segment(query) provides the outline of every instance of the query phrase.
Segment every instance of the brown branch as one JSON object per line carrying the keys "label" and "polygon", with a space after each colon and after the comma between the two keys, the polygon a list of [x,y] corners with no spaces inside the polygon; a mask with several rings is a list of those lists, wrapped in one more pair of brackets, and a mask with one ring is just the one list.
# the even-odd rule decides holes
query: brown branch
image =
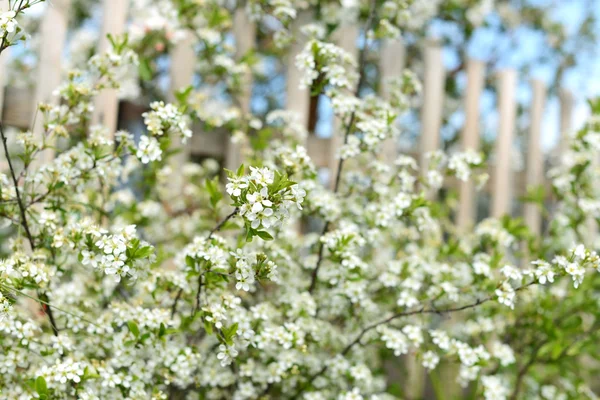
{"label": "brown branch", "polygon": [[[366,333],[382,325],[384,325],[396,319],[409,316],[427,314],[436,314],[440,315],[449,313],[458,312],[473,308],[485,303],[495,298],[495,294],[482,299],[477,299],[475,302],[461,306],[442,309],[432,308],[422,308],[415,310],[397,313],[387,318],[367,326],[338,354],[344,356],[349,353],[352,348],[359,343]],[[290,399],[292,400],[298,398],[310,385],[315,379],[327,371],[329,365],[324,365],[318,372],[310,376],[308,380]],[[525,289],[532,285],[537,284],[537,281],[532,281],[513,290],[517,292]]]}
{"label": "brown branch", "polygon": [[[235,216],[239,212],[239,208],[237,206],[235,209],[217,224],[209,233],[205,239],[208,240],[225,225],[225,223]],[[202,278],[203,274],[201,272],[198,279],[198,285],[196,295],[196,305],[192,313],[193,316],[200,307],[200,297],[202,286]],[[183,293],[183,288],[180,288],[177,294],[173,304],[171,308],[171,318],[173,318],[177,311],[177,307],[180,299]]]}
{"label": "brown branch", "polygon": [[210,239],[213,235],[215,233],[219,231],[225,224],[227,222],[232,218],[238,213],[239,209],[237,206],[233,211],[217,224],[209,233],[206,239]]}
{"label": "brown branch", "polygon": [[537,359],[537,355],[542,346],[548,341],[544,340],[538,343],[533,350],[532,354],[528,362],[520,368],[517,376],[515,386],[513,391],[510,397],[511,400],[517,400],[522,384],[523,380],[526,375],[528,370],[533,366]]}
{"label": "brown branch", "polygon": [[[35,243],[28,224],[25,207],[20,193],[20,189],[10,154],[8,149],[7,140],[4,130],[3,124],[0,121],[0,134],[5,154],[15,189],[17,202],[21,219],[21,225],[25,231],[27,239],[28,239],[32,253],[35,249]],[[41,304],[43,310],[48,317],[54,335],[57,336],[59,331],[56,324],[51,307],[45,307]],[[42,300],[49,303],[50,301],[46,292],[38,292],[38,297]]]}
{"label": "brown branch", "polygon": [[[359,72],[359,80],[354,93],[355,97],[359,97],[359,92],[361,87],[364,82],[366,76],[365,71],[366,57],[368,49],[368,32],[375,18],[376,6],[377,1],[371,0],[369,15],[367,19],[363,30],[364,36],[364,45],[359,54],[359,64],[358,68]],[[321,241],[319,248],[317,262],[311,276],[311,283],[307,292],[312,293],[315,289],[317,283],[319,270],[324,257],[324,243]],[[338,192],[340,183],[344,161],[344,159],[340,158],[336,171],[335,180],[333,191],[334,194]],[[345,131],[343,144],[346,145],[353,125],[356,117],[356,109],[351,114]],[[327,233],[331,222],[326,221],[320,236],[321,237]]]}

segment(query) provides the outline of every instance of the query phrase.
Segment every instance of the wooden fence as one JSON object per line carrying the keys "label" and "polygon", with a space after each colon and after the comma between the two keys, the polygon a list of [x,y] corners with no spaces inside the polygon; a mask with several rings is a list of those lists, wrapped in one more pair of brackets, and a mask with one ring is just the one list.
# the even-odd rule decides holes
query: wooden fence
{"label": "wooden fence", "polygon": [[[491,216],[500,216],[511,212],[513,200],[516,196],[523,195],[527,186],[543,184],[544,161],[540,143],[541,128],[546,100],[546,88],[541,81],[531,80],[533,97],[528,112],[531,120],[527,145],[525,173],[513,174],[511,157],[516,128],[516,92],[518,76],[516,70],[506,69],[495,73],[499,122],[493,164],[490,168],[490,180],[485,188],[491,199]],[[0,113],[4,125],[27,129],[32,125],[37,103],[53,101],[52,92],[60,83],[62,75],[61,60],[67,35],[68,13],[70,0],[54,0],[47,8],[40,26],[40,63],[45,66],[39,69],[35,90],[17,88],[5,81],[4,60],[0,58]],[[419,154],[440,148],[441,139],[442,113],[444,101],[445,74],[442,58],[442,48],[436,41],[429,41],[424,46],[423,105],[421,109],[421,131],[419,141]],[[483,61],[469,58],[466,64],[467,85],[464,94],[464,125],[461,135],[461,149],[480,149],[480,102],[487,70]],[[223,160],[226,167],[235,168],[242,160],[244,144],[232,144],[227,136],[207,133],[195,128],[193,139],[175,159],[174,163],[183,163],[192,156],[210,156]],[[287,109],[297,112],[304,123],[308,124],[310,101],[308,90],[299,88],[301,75],[294,65],[293,57],[303,49],[302,38],[298,35],[300,39],[292,45],[291,56],[287,61]],[[194,41],[191,35],[176,45],[171,54],[171,82],[173,90],[192,84],[195,64]],[[341,135],[335,135],[331,138],[320,138],[311,133],[305,144],[317,167],[335,170],[337,163],[336,152],[340,145]],[[92,123],[102,123],[113,131],[117,130],[119,109],[125,114],[132,104],[119,103],[116,91],[110,89],[96,99]],[[380,47],[380,79],[387,79],[402,74],[404,61],[404,47],[401,40],[386,40]],[[104,0],[102,35],[123,33],[126,27],[128,0]],[[256,45],[256,27],[243,11],[237,11],[234,16],[233,33],[237,47],[237,56],[241,57]],[[473,225],[476,218],[476,195],[472,183],[456,184],[460,198],[457,216],[457,225],[461,230]],[[572,129],[573,95],[564,89],[560,94],[560,130],[562,138]],[[356,57],[360,31],[354,26],[341,26],[336,36],[339,45]],[[541,217],[539,208],[527,205],[524,209],[525,220],[533,231],[540,232]],[[384,147],[384,158],[391,163],[398,155],[398,145],[389,140]],[[251,92],[246,90],[239,102],[244,112],[249,111]],[[297,31],[300,26],[310,20],[310,14],[300,13],[292,29]],[[98,45],[99,52],[107,48],[107,39],[102,39]],[[390,96],[386,85],[380,85],[384,99]],[[38,123],[34,128],[35,135],[41,135],[42,124]],[[250,76],[246,76],[247,86],[251,87]],[[341,125],[336,120],[333,124],[334,130]]]}

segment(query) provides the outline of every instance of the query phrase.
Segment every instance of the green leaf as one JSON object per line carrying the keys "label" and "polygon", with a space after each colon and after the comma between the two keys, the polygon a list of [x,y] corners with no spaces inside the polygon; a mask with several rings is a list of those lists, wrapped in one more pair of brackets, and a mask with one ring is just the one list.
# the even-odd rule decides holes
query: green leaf
{"label": "green leaf", "polygon": [[256,234],[256,231],[249,227],[248,226],[246,233],[246,242],[252,242],[253,238]]}
{"label": "green leaf", "polygon": [[163,322],[162,324],[161,322],[158,334],[158,336],[162,338],[164,335],[165,337],[166,331],[167,331],[165,326]]}
{"label": "green leaf", "polygon": [[186,265],[193,269],[196,265],[196,262],[194,258],[188,255],[186,255],[185,259]]}
{"label": "green leaf", "polygon": [[222,331],[223,337],[225,341],[228,345],[233,345],[233,340],[232,340],[236,333],[238,328],[238,323],[234,323],[234,324],[227,328],[223,328]]}
{"label": "green leaf", "polygon": [[176,91],[175,93],[175,97],[178,101],[181,104],[185,104],[191,93],[193,89],[193,85],[190,85],[185,88]]}
{"label": "green leaf", "polygon": [[273,238],[268,232],[264,231],[257,231],[256,233],[257,237],[258,235],[261,239],[269,241],[274,239]]}
{"label": "green leaf", "polygon": [[36,378],[35,383],[35,389],[37,393],[41,396],[43,396],[41,395],[47,396],[48,391],[46,382],[44,378],[45,377],[40,376]]}
{"label": "green leaf", "polygon": [[136,251],[135,256],[138,258],[144,258],[149,256],[154,253],[154,248],[151,246],[146,246],[141,248]]}
{"label": "green leaf", "polygon": [[245,171],[245,167],[244,164],[241,164],[239,168],[237,170],[236,175],[239,177],[243,176]]}
{"label": "green leaf", "polygon": [[206,331],[208,335],[212,335],[213,331],[212,325],[207,321],[204,321],[204,323],[205,331]]}
{"label": "green leaf", "polygon": [[219,188],[219,180],[217,176],[212,179],[207,179],[205,185],[208,192],[209,192],[211,205],[215,209],[217,205],[220,200],[221,200],[223,196]]}
{"label": "green leaf", "polygon": [[138,326],[133,322],[132,321],[128,321],[127,324],[130,331],[136,338],[139,337],[140,333]]}
{"label": "green leaf", "polygon": [[143,58],[139,60],[139,65],[138,69],[140,78],[144,81],[148,81],[152,80],[153,74],[149,59]]}

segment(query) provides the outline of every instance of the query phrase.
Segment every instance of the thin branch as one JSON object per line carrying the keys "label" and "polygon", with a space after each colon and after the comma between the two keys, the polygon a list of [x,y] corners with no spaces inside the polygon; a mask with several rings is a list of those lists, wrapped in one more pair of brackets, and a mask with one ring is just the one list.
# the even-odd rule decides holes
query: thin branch
{"label": "thin branch", "polygon": [[[239,212],[239,208],[237,206],[235,209],[216,225],[209,233],[206,238],[208,240],[217,232],[221,230],[225,223],[235,216]],[[198,286],[196,294],[196,305],[192,314],[193,315],[199,309],[200,305],[200,297],[202,286],[202,278],[203,274],[201,272],[198,279]],[[183,288],[180,288],[177,294],[173,304],[171,308],[171,319],[176,314],[179,301],[183,293]]]}
{"label": "thin branch", "polygon": [[[364,44],[359,54],[359,63],[358,67],[359,73],[359,80],[354,93],[355,97],[359,97],[359,92],[361,87],[364,82],[366,74],[365,73],[366,56],[368,51],[368,32],[375,18],[376,6],[377,0],[371,0],[369,15],[367,19],[363,30],[364,38]],[[319,248],[317,262],[311,276],[311,283],[307,292],[311,293],[315,290],[318,278],[318,273],[324,257],[324,243],[321,241]],[[344,158],[340,158],[337,168],[335,178],[335,182],[333,190],[334,195],[338,192],[344,163]],[[343,144],[346,145],[353,125],[356,117],[356,109],[351,114],[345,131]],[[320,236],[321,237],[327,233],[331,222],[326,221]]]}
{"label": "thin branch", "polygon": [[22,291],[10,286],[0,283],[0,287],[4,288],[8,290],[11,290],[18,294],[22,295],[43,305],[44,305],[49,309],[54,309],[63,313],[70,315],[87,323],[95,326],[99,328],[103,328],[102,327],[87,319],[83,317],[58,307],[46,301],[39,298],[36,298]]}
{"label": "thin branch", "polygon": [[[32,253],[35,249],[35,243],[28,224],[25,207],[20,193],[20,189],[10,154],[8,149],[7,140],[4,130],[3,124],[0,121],[0,134],[5,154],[15,189],[18,206],[21,218],[21,224],[24,229],[31,248]],[[56,324],[51,307],[46,308],[42,307],[49,320],[54,335],[57,336],[59,331]],[[42,292],[37,295],[43,300],[49,301],[49,297],[46,293]]]}
{"label": "thin branch", "polygon": [[520,368],[518,372],[514,389],[510,397],[511,400],[515,400],[517,399],[524,379],[528,371],[534,364],[536,362],[538,353],[541,348],[548,340],[543,340],[538,343],[534,348],[531,356],[528,362]]}
{"label": "thin branch", "polygon": [[239,209],[237,206],[233,211],[217,224],[209,233],[207,237],[207,240],[211,238],[212,237],[214,233],[218,232],[225,224],[227,222],[232,218],[238,213]]}
{"label": "thin branch", "polygon": [[[380,326],[388,323],[399,318],[416,315],[429,314],[438,314],[438,315],[462,311],[473,308],[474,308],[491,300],[496,296],[489,296],[482,299],[477,299],[475,302],[461,306],[442,309],[432,308],[422,308],[415,310],[397,313],[387,318],[371,324],[366,327],[355,338],[338,354],[344,356],[349,353],[352,348],[360,342],[366,333]],[[310,376],[308,380],[290,399],[296,399],[310,386],[315,379],[327,371],[329,365],[324,365],[318,372]],[[513,290],[516,292],[523,290],[537,283],[537,281],[532,281]]]}
{"label": "thin branch", "polygon": [[195,306],[192,312],[192,316],[196,314],[196,313],[200,308],[201,298],[202,286],[202,282],[204,274],[201,272],[198,277],[198,282],[196,296],[196,301]]}
{"label": "thin branch", "polygon": [[180,289],[177,293],[176,297],[173,304],[171,308],[171,318],[172,320],[177,310],[177,306],[182,294],[182,289]]}

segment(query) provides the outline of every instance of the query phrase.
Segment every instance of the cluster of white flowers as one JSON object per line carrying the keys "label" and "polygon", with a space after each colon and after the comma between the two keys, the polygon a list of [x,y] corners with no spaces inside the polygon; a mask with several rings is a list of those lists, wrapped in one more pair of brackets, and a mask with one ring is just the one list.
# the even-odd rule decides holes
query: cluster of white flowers
{"label": "cluster of white flowers", "polygon": [[4,321],[5,318],[9,317],[12,311],[12,305],[8,299],[1,293],[0,294],[0,322]]}
{"label": "cluster of white flowers", "polygon": [[144,122],[149,132],[155,136],[180,136],[183,140],[184,144],[192,135],[192,131],[189,127],[189,118],[185,115],[173,104],[166,104],[162,101],[150,103],[151,111],[143,113]]}
{"label": "cluster of white flowers", "polygon": [[328,84],[334,87],[350,89],[356,78],[352,69],[355,64],[353,57],[347,52],[341,48],[331,43],[318,41],[313,39],[306,44],[303,51],[296,58],[296,67],[303,73],[303,77],[301,81],[301,87],[311,87],[322,73],[324,77],[324,84]]}
{"label": "cluster of white flowers", "polygon": [[85,372],[85,364],[75,361],[71,358],[67,358],[64,360],[57,360],[55,364],[50,366],[44,365],[39,372],[40,376],[44,377],[47,383],[51,384],[51,387],[55,385],[59,387],[68,383],[71,384],[76,384],[81,382]]}
{"label": "cluster of white flowers", "polygon": [[[405,137],[396,119],[415,104],[422,87],[410,69],[390,80],[378,82],[373,64],[383,42],[413,28],[414,37],[445,2],[384,1],[367,17],[368,3],[352,0],[315,5],[284,0],[251,0],[243,6],[218,2],[135,0],[130,14],[129,37],[111,37],[112,51],[73,61],[83,71],[66,73],[67,81],[56,90],[59,101],[40,106],[44,136],[18,132],[8,151],[18,168],[0,175],[0,385],[5,398],[158,399],[193,397],[242,400],[265,398],[388,400],[395,397],[387,375],[390,353],[416,362],[429,371],[456,362],[458,384],[470,385],[475,397],[505,400],[514,389],[523,398],[593,398],[583,375],[569,367],[596,356],[597,279],[588,270],[599,268],[600,260],[587,239],[586,218],[600,215],[600,194],[595,185],[597,152],[600,148],[600,119],[595,117],[577,134],[553,176],[557,213],[544,237],[537,237],[516,218],[487,218],[459,235],[454,224],[455,195],[434,196],[448,175],[482,182],[485,154],[431,152],[421,168],[414,158],[402,155],[390,166],[378,153],[393,140]],[[296,61],[312,94],[327,97],[348,141],[340,150],[340,171],[328,171],[334,191],[320,181],[324,176],[309,156],[307,123],[295,112],[278,109],[279,97],[261,91],[279,76],[279,55],[306,45]],[[139,99],[154,98],[161,89],[163,59],[185,32],[194,36],[200,87],[176,92],[178,105],[153,102],[143,115],[147,136],[90,124],[95,97],[107,88],[120,88]],[[225,182],[217,160],[177,167],[167,162],[175,138],[189,139],[192,117],[238,141],[252,167],[229,171]],[[343,25],[356,25],[370,21],[358,40],[367,65],[359,72],[351,54],[331,43]],[[262,47],[239,49],[238,18],[250,15],[259,24]],[[455,1],[459,19],[475,21],[465,7],[486,8],[488,0]],[[5,13],[0,16],[0,32],[16,33],[27,23]],[[60,136],[58,156],[42,166],[32,161],[53,145]],[[93,52],[89,34],[75,37],[72,51]],[[248,107],[242,97],[254,89],[267,101]],[[518,367],[527,365],[530,348],[540,345],[521,382]],[[299,14],[316,15],[307,26],[290,24]],[[522,243],[533,262],[530,268],[520,268]],[[350,94],[357,81],[362,82],[359,95]],[[261,75],[249,87],[250,73]]]}
{"label": "cluster of white flowers", "polygon": [[15,18],[16,16],[16,12],[12,10],[11,11],[7,11],[0,13],[0,38],[4,38],[6,36],[15,32],[18,26],[18,23]]}
{"label": "cluster of white flowers", "polygon": [[225,241],[218,236],[214,236],[209,240],[199,237],[195,237],[192,242],[185,247],[182,253],[183,260],[181,264],[186,266],[194,271],[199,272],[204,269],[223,272],[227,272],[229,268],[229,264],[227,261],[227,246]]}
{"label": "cluster of white flowers", "polygon": [[467,151],[454,154],[449,158],[448,164],[448,168],[456,174],[457,178],[463,181],[467,181],[471,175],[471,171],[473,167],[478,167],[482,164],[483,160],[482,155],[472,150]]}
{"label": "cluster of white flowers", "polygon": [[510,391],[503,379],[497,376],[482,376],[481,380],[484,387],[484,398],[487,400],[504,400],[508,398]]}
{"label": "cluster of white flowers", "polygon": [[80,261],[82,265],[90,265],[95,268],[100,268],[105,274],[114,276],[117,282],[126,277],[133,279],[137,278],[139,272],[143,270],[144,264],[152,259],[154,251],[153,247],[147,243],[136,238],[136,229],[135,225],[129,225],[116,234],[108,234],[105,230],[94,227],[89,227],[86,231],[86,236],[82,241],[82,249],[80,255]]}
{"label": "cluster of white flowers", "polygon": [[141,136],[136,153],[136,155],[144,165],[150,162],[158,161],[162,159],[162,151],[159,142],[154,137],[146,136]]}
{"label": "cluster of white flowers", "polygon": [[276,226],[288,216],[290,207],[294,204],[300,211],[306,192],[297,185],[276,171],[265,168],[250,167],[250,175],[244,175],[241,169],[237,175],[230,175],[226,189],[233,200],[235,206],[239,208],[239,213],[244,219],[250,228],[254,230],[267,229]]}

